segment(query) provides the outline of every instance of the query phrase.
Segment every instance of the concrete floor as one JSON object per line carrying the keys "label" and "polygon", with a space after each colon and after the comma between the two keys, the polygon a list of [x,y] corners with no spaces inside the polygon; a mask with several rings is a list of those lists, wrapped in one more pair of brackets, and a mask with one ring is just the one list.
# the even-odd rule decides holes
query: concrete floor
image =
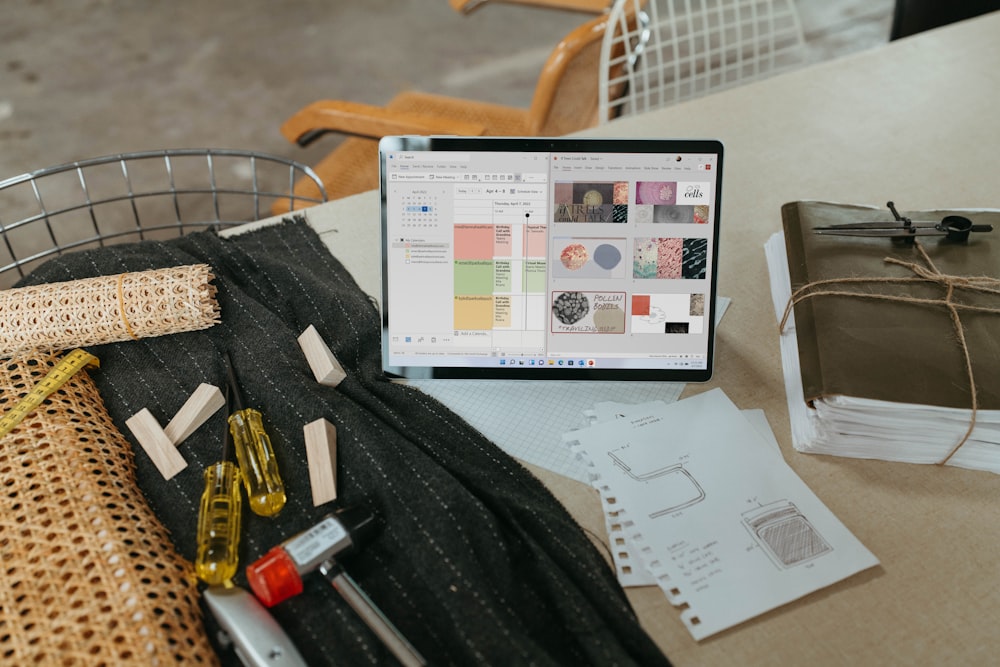
{"label": "concrete floor", "polygon": [[[402,90],[413,89],[527,108],[541,67],[558,40],[593,15],[491,0],[466,16],[455,12],[446,0],[225,0],[134,3],[126,0],[3,0],[3,19],[0,23],[0,181],[51,166],[122,153],[179,148],[234,148],[266,153],[313,165],[341,139],[328,134],[306,149],[288,144],[278,128],[289,115],[316,99],[332,98],[382,105]],[[75,172],[0,189],[0,288],[9,286],[56,247],[77,249],[92,246],[112,233],[127,233],[118,241],[134,241],[138,218],[146,239],[176,235],[176,228],[149,234],[149,225],[212,221],[218,204],[208,194],[186,199],[180,208],[167,197],[137,197],[139,211],[124,203],[102,206],[92,219],[84,210],[58,216],[50,227],[40,213],[131,192],[209,187],[205,162],[191,160],[170,167],[181,182],[170,182],[162,161],[129,162],[128,184],[118,163],[87,171],[86,193]],[[886,43],[894,0],[797,0],[811,61],[819,62]],[[248,175],[259,173],[258,191],[287,192],[288,174],[239,162],[212,164],[233,190],[250,190]],[[271,202],[244,197],[221,217],[243,221],[268,214]],[[41,218],[12,230],[12,222]],[[14,260],[32,261],[14,271]]]}
{"label": "concrete floor", "polygon": [[[560,37],[589,17],[579,13],[492,2],[467,15],[457,14],[445,0],[300,0],[292,4],[267,0],[226,0],[135,3],[124,0],[7,0],[0,28],[0,179],[44,167],[91,157],[138,150],[185,147],[230,147],[248,149],[314,162],[332,147],[332,138],[306,150],[287,144],[277,130],[284,118],[310,101],[328,97],[380,104],[407,88],[527,106],[541,65]],[[799,0],[800,10],[814,60],[832,58],[887,41],[892,0]]]}

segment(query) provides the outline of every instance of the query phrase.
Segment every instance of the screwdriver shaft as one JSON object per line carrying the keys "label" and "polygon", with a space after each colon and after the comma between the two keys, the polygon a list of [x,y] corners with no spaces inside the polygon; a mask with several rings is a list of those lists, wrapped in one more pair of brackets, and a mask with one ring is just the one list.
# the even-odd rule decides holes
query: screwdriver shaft
{"label": "screwdriver shaft", "polygon": [[422,667],[427,664],[423,657],[391,622],[348,574],[334,561],[329,560],[319,565],[319,571],[404,667]]}

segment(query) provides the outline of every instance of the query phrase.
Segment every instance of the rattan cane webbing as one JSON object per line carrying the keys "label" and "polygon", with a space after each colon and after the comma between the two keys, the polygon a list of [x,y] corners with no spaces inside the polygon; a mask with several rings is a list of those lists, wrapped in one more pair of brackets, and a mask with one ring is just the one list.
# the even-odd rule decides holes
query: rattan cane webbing
{"label": "rattan cane webbing", "polygon": [[0,292],[0,357],[11,357],[36,349],[47,351],[115,342],[207,328],[220,320],[210,266],[197,264],[10,289]]}
{"label": "rattan cane webbing", "polygon": [[[135,481],[132,448],[113,424],[91,378],[81,370],[0,441],[0,573],[0,663],[15,665],[116,665],[217,664],[202,625],[192,565],[177,554],[165,529],[151,511]],[[0,362],[0,411],[6,411],[51,369],[59,355]]]}

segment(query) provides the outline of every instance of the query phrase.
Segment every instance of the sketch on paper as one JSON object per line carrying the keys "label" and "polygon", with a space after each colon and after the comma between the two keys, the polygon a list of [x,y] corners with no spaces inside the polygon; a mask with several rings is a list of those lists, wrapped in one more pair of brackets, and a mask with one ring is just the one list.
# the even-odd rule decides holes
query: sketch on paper
{"label": "sketch on paper", "polygon": [[644,470],[635,468],[629,464],[622,449],[607,452],[612,461],[630,477],[639,482],[651,482],[656,479],[657,491],[657,504],[660,508],[649,513],[649,518],[655,518],[681,510],[704,500],[705,492],[696,479],[680,463]]}
{"label": "sketch on paper", "polygon": [[743,513],[743,522],[755,540],[779,568],[784,569],[805,563],[832,551],[832,548],[794,504],[786,500],[780,500]]}

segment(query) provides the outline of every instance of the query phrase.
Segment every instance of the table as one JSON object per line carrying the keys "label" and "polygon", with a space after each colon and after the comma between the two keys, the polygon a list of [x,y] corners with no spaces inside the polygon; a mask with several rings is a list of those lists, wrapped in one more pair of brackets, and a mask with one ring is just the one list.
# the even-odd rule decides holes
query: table
{"label": "table", "polygon": [[[658,588],[629,589],[628,594],[644,626],[675,665],[786,664],[983,664],[996,662],[1000,653],[1000,504],[1000,476],[952,468],[806,455],[792,450],[774,317],[762,245],[780,226],[779,208],[786,201],[812,199],[883,206],[891,198],[902,208],[997,208],[1000,202],[996,176],[1000,149],[1000,12],[898,41],[877,49],[589,130],[582,135],[617,137],[667,136],[719,138],[726,144],[718,290],[734,300],[718,332],[716,376],[708,384],[687,386],[686,396],[720,386],[740,408],[763,408],[791,466],[854,534],[881,560],[881,565],[706,640],[694,642]],[[370,294],[378,294],[378,195],[371,191],[309,210],[309,220]],[[586,528],[605,534],[597,493],[585,485],[538,468],[531,468]]]}

